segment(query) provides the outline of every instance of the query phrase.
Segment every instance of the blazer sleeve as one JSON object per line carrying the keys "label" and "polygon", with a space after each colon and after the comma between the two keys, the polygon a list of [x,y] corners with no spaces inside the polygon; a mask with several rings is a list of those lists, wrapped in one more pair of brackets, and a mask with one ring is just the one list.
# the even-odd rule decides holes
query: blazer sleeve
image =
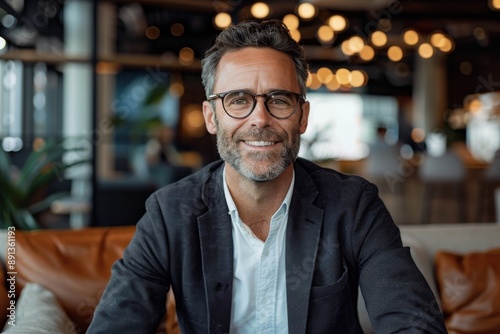
{"label": "blazer sleeve", "polygon": [[118,260],[113,266],[111,278],[96,309],[93,319],[87,333],[104,333],[108,334],[119,333],[154,333],[157,329],[166,312],[166,297],[170,284],[168,269],[168,248],[165,225],[154,195],[146,203],[147,211],[138,223],[135,234],[125,251],[122,259]]}
{"label": "blazer sleeve", "polygon": [[408,247],[403,247],[399,230],[378,195],[377,187],[368,183],[361,195],[352,232],[352,245],[358,265],[359,283],[372,325],[376,333],[447,333],[439,306],[432,292],[425,279],[416,266],[412,258]]}

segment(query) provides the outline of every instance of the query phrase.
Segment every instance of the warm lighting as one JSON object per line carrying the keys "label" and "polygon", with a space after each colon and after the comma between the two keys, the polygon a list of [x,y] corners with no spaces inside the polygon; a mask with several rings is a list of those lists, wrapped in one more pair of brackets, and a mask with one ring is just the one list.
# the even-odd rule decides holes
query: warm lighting
{"label": "warm lighting", "polygon": [[421,128],[414,128],[411,132],[411,137],[415,143],[420,143],[424,142],[425,138],[425,131]]}
{"label": "warm lighting", "polygon": [[342,68],[341,68],[337,70],[335,74],[336,75],[336,79],[340,85],[347,85],[350,83],[351,79],[352,78],[351,73],[348,69]]}
{"label": "warm lighting", "polygon": [[184,86],[182,83],[178,82],[175,82],[170,85],[169,90],[170,95],[174,96],[175,97],[181,97],[184,93]]}
{"label": "warm lighting", "polygon": [[326,84],[331,81],[334,75],[330,69],[326,67],[321,67],[317,72],[317,77],[320,82]]}
{"label": "warm lighting", "polygon": [[387,54],[388,57],[391,61],[396,62],[400,61],[403,57],[403,50],[398,46],[392,46],[388,49]]}
{"label": "warm lighting", "polygon": [[468,107],[469,111],[473,114],[479,114],[482,108],[482,104],[480,100],[476,98],[471,101]]}
{"label": "warm lighting", "polygon": [[350,83],[352,87],[361,87],[365,85],[366,83],[366,77],[365,73],[359,70],[354,70],[352,71],[351,72],[351,78]]}
{"label": "warm lighting", "polygon": [[360,52],[363,48],[365,44],[362,38],[358,36],[354,36],[349,39],[349,49],[356,53]]}
{"label": "warm lighting", "polygon": [[439,48],[442,52],[447,53],[453,50],[454,45],[452,40],[445,37],[441,42]]}
{"label": "warm lighting", "polygon": [[332,41],[333,41],[334,36],[334,32],[332,28],[328,25],[321,25],[317,31],[317,37],[320,42],[324,43],[328,43]]}
{"label": "warm lighting", "polygon": [[373,59],[375,55],[375,52],[373,48],[369,45],[365,45],[359,54],[360,58],[365,61],[369,61]]}
{"label": "warm lighting", "polygon": [[306,19],[310,19],[314,17],[316,13],[316,8],[310,3],[301,3],[298,7],[297,11],[299,16],[303,19],[308,20]]}
{"label": "warm lighting", "polygon": [[500,10],[500,0],[490,0],[489,3],[490,8],[494,10]]}
{"label": "warm lighting", "polygon": [[408,45],[415,45],[417,44],[419,40],[419,36],[417,32],[415,30],[409,29],[404,32],[403,38],[404,42]]}
{"label": "warm lighting", "polygon": [[119,65],[115,63],[103,61],[99,61],[96,65],[96,73],[105,75],[106,74],[117,74],[120,70],[120,65]]}
{"label": "warm lighting", "polygon": [[265,3],[261,2],[256,2],[258,3],[253,4],[250,11],[251,11],[251,14],[256,18],[262,19],[268,16],[270,12],[270,10],[269,6]]}
{"label": "warm lighting", "polygon": [[423,43],[419,46],[418,51],[419,55],[423,58],[427,59],[432,57],[434,52],[432,46],[428,43]]}
{"label": "warm lighting", "polygon": [[179,59],[180,63],[184,65],[188,65],[192,63],[194,60],[194,50],[188,47],[185,47],[181,49],[179,53]]}
{"label": "warm lighting", "polygon": [[160,31],[158,27],[154,26],[151,26],[146,29],[145,34],[147,38],[153,40],[157,39],[160,35]]}
{"label": "warm lighting", "polygon": [[179,37],[183,35],[184,33],[184,26],[180,23],[175,23],[171,25],[170,31],[173,36]]}
{"label": "warm lighting", "polygon": [[321,87],[322,83],[319,80],[316,73],[309,73],[309,75],[306,83],[307,87],[313,90],[315,90]]}
{"label": "warm lighting", "polygon": [[221,12],[216,15],[214,19],[214,23],[217,28],[222,29],[226,28],[231,25],[232,21],[231,16],[227,13]]}
{"label": "warm lighting", "polygon": [[296,41],[297,42],[299,42],[301,38],[301,35],[299,30],[295,29],[293,30],[290,31],[290,32],[292,39]]}
{"label": "warm lighting", "polygon": [[339,89],[340,89],[341,86],[336,79],[336,77],[337,76],[333,75],[331,80],[326,84],[327,89],[331,91],[335,91]]}
{"label": "warm lighting", "polygon": [[283,19],[283,23],[287,26],[289,30],[294,30],[298,29],[299,25],[299,20],[297,16],[293,14],[286,14]]}
{"label": "warm lighting", "polygon": [[438,32],[436,32],[431,35],[430,40],[431,43],[434,47],[439,48],[442,44],[445,38],[446,38],[443,33]]}
{"label": "warm lighting", "polygon": [[334,31],[339,32],[343,31],[347,26],[347,22],[345,18],[343,16],[339,15],[334,15],[330,17],[328,21],[328,24]]}
{"label": "warm lighting", "polygon": [[387,42],[387,36],[384,32],[380,31],[374,31],[371,36],[371,40],[372,44],[379,47],[384,46]]}
{"label": "warm lighting", "polygon": [[341,45],[341,50],[346,56],[350,56],[354,54],[355,52],[351,49],[350,45],[349,40],[344,40]]}
{"label": "warm lighting", "polygon": [[5,39],[1,37],[0,38],[0,50],[4,49],[5,48],[7,44]]}
{"label": "warm lighting", "polygon": [[202,112],[199,108],[199,105],[195,104],[188,104],[183,110],[182,127],[183,131],[187,133],[191,137],[198,138],[204,135],[206,131],[204,120]]}

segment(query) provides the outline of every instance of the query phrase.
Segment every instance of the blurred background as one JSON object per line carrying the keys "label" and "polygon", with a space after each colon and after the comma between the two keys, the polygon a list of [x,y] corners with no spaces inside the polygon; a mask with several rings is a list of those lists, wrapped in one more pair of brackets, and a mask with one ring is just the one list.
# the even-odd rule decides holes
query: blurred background
{"label": "blurred background", "polygon": [[381,196],[398,224],[489,222],[499,220],[500,156],[500,0],[494,0],[311,0],[307,1],[183,0],[0,0],[0,198],[0,221],[24,228],[77,228],[87,226],[134,225],[144,212],[144,201],[154,190],[192,173],[218,157],[214,138],[206,132],[201,111],[204,94],[200,78],[200,59],[216,35],[228,25],[249,19],[262,20],[273,18],[283,20],[296,40],[304,46],[310,63],[307,98],[311,103],[310,125],[303,137],[300,155],[327,167],[364,176],[379,186]]}

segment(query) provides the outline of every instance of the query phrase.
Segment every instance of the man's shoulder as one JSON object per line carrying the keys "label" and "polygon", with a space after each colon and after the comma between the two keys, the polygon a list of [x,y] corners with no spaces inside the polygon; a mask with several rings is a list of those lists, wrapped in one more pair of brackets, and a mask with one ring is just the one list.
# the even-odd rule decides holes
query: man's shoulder
{"label": "man's shoulder", "polygon": [[353,182],[363,184],[369,183],[367,180],[357,175],[343,173],[334,169],[321,166],[316,163],[306,159],[302,158],[297,158],[296,163],[296,171],[302,178],[304,174],[309,176],[315,180],[338,182]]}

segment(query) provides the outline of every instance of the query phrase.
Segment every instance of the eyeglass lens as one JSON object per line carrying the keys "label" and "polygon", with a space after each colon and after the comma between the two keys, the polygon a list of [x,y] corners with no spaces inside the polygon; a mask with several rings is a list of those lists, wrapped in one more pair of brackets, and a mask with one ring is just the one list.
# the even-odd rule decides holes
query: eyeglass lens
{"label": "eyeglass lens", "polygon": [[[253,110],[257,102],[255,96],[247,92],[239,91],[231,92],[224,96],[223,101],[224,108],[229,115],[239,118],[248,116]],[[293,114],[298,103],[296,94],[286,92],[275,92],[267,95],[266,96],[265,104],[269,112],[274,116],[280,118],[285,118]]]}

